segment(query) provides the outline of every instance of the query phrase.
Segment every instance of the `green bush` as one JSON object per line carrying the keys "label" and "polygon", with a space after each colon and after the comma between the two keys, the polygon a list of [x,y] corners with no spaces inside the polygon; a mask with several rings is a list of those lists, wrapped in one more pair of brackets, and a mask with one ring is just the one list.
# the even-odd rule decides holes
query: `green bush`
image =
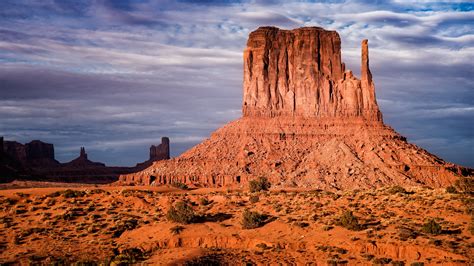
{"label": "green bush", "polygon": [[259,197],[257,195],[253,195],[249,197],[250,204],[251,203],[257,203],[259,201]]}
{"label": "green bush", "polygon": [[396,194],[400,193],[401,194],[407,194],[407,191],[402,187],[398,185],[392,187],[387,191],[391,194]]}
{"label": "green bush", "polygon": [[201,197],[199,201],[200,205],[201,205],[205,206],[210,204],[213,203],[206,198],[204,196],[202,199]]}
{"label": "green bush", "polygon": [[260,227],[264,225],[267,219],[267,215],[261,214],[257,212],[252,212],[247,209],[243,211],[242,221],[242,225],[243,229],[252,229]]}
{"label": "green bush", "polygon": [[470,177],[460,177],[455,181],[454,186],[458,191],[469,194],[473,194],[474,192],[474,178]]}
{"label": "green bush", "polygon": [[447,188],[446,186],[446,191],[447,193],[451,193],[453,194],[457,193],[457,189],[453,186],[448,186]]}
{"label": "green bush", "polygon": [[185,183],[179,182],[172,182],[170,185],[177,188],[184,190],[188,190],[189,189],[187,185]]}
{"label": "green bush", "polygon": [[442,229],[441,225],[437,223],[434,219],[430,219],[429,221],[424,224],[422,228],[423,232],[430,234],[436,235],[441,234],[442,230]]}
{"label": "green bush", "polygon": [[114,226],[111,228],[110,229],[112,233],[112,237],[115,238],[117,238],[121,236],[124,232],[128,230],[132,230],[138,227],[139,223],[139,222],[137,219],[133,218],[128,218],[130,219],[120,221]]}
{"label": "green bush", "polygon": [[252,192],[267,191],[271,186],[271,184],[266,177],[259,177],[258,179],[249,181],[249,186],[250,192]]}
{"label": "green bush", "polygon": [[194,212],[193,208],[187,203],[183,201],[180,201],[175,204],[175,206],[171,206],[167,213],[167,219],[173,222],[181,223],[184,224],[188,224],[194,222],[197,218],[196,214]]}
{"label": "green bush", "polygon": [[177,225],[179,226],[175,226],[171,228],[170,227],[170,231],[173,235],[177,235],[181,233],[183,229],[184,231],[185,227],[181,226]]}
{"label": "green bush", "polygon": [[147,258],[147,254],[140,249],[138,248],[131,248],[123,250],[120,254],[119,254],[113,257],[110,262],[109,264],[112,265],[129,265],[136,264],[141,261],[145,260]]}
{"label": "green bush", "polygon": [[353,215],[352,211],[345,211],[338,219],[336,223],[338,225],[346,228],[347,229],[355,231],[358,231],[362,229],[362,226],[360,225],[357,217]]}
{"label": "green bush", "polygon": [[85,195],[86,193],[83,191],[67,189],[67,190],[60,192],[65,198],[72,198],[81,197]]}

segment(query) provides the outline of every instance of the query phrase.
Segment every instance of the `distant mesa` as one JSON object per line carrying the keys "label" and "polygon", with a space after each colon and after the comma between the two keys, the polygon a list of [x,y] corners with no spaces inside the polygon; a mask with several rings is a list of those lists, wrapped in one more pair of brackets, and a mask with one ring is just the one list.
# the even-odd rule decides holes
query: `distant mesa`
{"label": "distant mesa", "polygon": [[37,140],[24,144],[14,141],[5,141],[3,137],[0,137],[0,182],[9,182],[15,179],[38,180],[65,182],[108,183],[113,182],[118,180],[119,175],[136,172],[144,169],[149,166],[154,162],[160,160],[165,160],[170,158],[170,142],[168,137],[162,137],[162,143],[156,146],[151,146],[149,160],[134,167],[110,167],[100,162],[94,162],[88,159],[85,147],[81,147],[78,157],[69,162],[63,163],[58,162],[55,158],[54,149],[54,145]]}
{"label": "distant mesa", "polygon": [[54,149],[53,144],[45,143],[38,140],[34,140],[30,142],[25,144],[19,143],[15,141],[3,141],[3,145],[4,153],[21,164],[24,167],[38,167],[36,166],[45,167],[51,167],[58,166],[59,162],[55,160]]}
{"label": "distant mesa", "polygon": [[119,176],[122,183],[156,185],[178,182],[204,187],[243,186],[250,180],[263,176],[267,177],[275,187],[296,187],[328,189],[332,190],[377,187],[396,184],[441,187],[452,184],[460,175],[472,175],[474,170],[449,163],[410,143],[405,138],[383,123],[383,119],[376,100],[375,87],[369,65],[368,40],[363,40],[361,46],[361,78],[355,77],[351,71],[346,69],[341,57],[341,40],[338,33],[317,27],[307,27],[290,30],[284,30],[273,27],[261,27],[250,34],[244,53],[242,118],[232,122],[217,130],[206,140],[176,158],[157,162],[141,172]]}

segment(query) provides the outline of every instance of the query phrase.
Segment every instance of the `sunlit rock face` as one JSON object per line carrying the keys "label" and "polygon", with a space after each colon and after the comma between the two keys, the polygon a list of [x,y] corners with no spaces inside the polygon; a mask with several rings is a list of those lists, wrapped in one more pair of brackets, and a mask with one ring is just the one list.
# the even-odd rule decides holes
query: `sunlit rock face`
{"label": "sunlit rock face", "polygon": [[353,76],[351,71],[345,71],[345,66],[341,59],[341,41],[338,33],[334,31],[329,31],[316,27],[308,27],[291,30],[283,30],[273,27],[261,27],[250,34],[244,54],[243,111],[243,116],[257,116],[272,117],[276,116],[329,117],[362,117],[368,120],[383,121],[375,97],[375,91],[369,66],[367,39],[362,42],[362,74],[360,80]]}
{"label": "sunlit rock face", "polygon": [[217,130],[207,139],[176,158],[157,162],[143,171],[119,177],[122,183],[157,185],[179,182],[197,186],[212,187],[245,187],[248,181],[263,176],[267,177],[274,187],[292,187],[315,188],[333,190],[363,188],[372,188],[389,185],[425,185],[433,187],[449,186],[461,175],[472,175],[472,170],[448,163],[413,144],[408,143],[405,138],[383,123],[382,115],[377,104],[374,84],[369,66],[368,41],[363,39],[361,46],[361,79],[354,76],[351,71],[346,71],[341,59],[341,41],[337,32],[315,27],[308,27],[291,30],[283,30],[273,27],[261,27],[250,34],[243,56],[244,62],[242,117]]}

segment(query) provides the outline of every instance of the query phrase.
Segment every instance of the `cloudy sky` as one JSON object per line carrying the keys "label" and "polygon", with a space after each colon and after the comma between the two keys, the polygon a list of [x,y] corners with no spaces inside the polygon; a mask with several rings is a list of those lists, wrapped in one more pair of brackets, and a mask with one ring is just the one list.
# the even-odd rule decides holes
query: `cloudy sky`
{"label": "cloudy sky", "polygon": [[343,60],[354,73],[359,73],[360,40],[369,39],[371,69],[375,80],[378,100],[386,122],[413,142],[448,161],[474,167],[474,3],[458,1],[334,1],[222,0],[180,0],[86,0],[82,1],[52,0],[2,0],[0,11],[0,135],[22,142],[38,139],[55,144],[56,158],[63,162],[78,156],[80,146],[85,146],[91,159],[113,165],[133,165],[148,158],[148,146],[160,143],[161,136],[170,136],[172,155],[176,156],[208,136],[212,131],[240,116],[242,72],[242,54],[249,32],[262,25],[273,25],[288,29],[304,26],[319,26],[339,32],[342,40]]}

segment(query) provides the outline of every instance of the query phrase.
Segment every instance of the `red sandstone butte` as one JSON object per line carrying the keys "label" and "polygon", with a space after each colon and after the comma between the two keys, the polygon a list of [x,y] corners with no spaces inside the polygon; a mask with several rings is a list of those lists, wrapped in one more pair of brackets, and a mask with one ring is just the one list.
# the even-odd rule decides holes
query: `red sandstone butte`
{"label": "red sandstone butte", "polygon": [[337,32],[315,27],[308,27],[291,30],[283,30],[273,27],[261,27],[250,34],[244,54],[243,103],[242,109],[243,117],[226,125],[215,132],[206,140],[174,159],[156,162],[145,170],[120,177],[120,182],[151,185],[168,184],[174,182],[183,182],[191,185],[208,187],[231,186],[243,186],[250,180],[262,176],[268,177],[274,187],[299,187],[328,189],[333,190],[359,188],[370,188],[396,184],[441,187],[452,184],[459,175],[472,174],[472,170],[448,163],[413,144],[408,143],[405,138],[383,123],[382,115],[376,101],[375,88],[369,66],[368,40],[362,41],[361,62],[361,79],[356,78],[351,71],[346,71],[341,58],[341,41]]}

